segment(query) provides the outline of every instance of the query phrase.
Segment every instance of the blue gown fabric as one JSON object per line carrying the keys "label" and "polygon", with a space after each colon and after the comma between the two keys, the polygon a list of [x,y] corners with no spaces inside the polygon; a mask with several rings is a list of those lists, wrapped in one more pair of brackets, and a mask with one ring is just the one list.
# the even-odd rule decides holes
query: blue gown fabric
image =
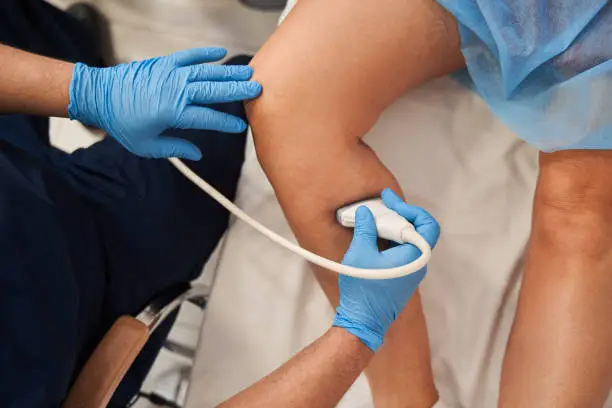
{"label": "blue gown fabric", "polygon": [[544,151],[571,149],[612,149],[612,104],[609,100],[612,88],[612,4],[604,0],[437,0],[455,16],[459,24],[462,47],[472,85],[488,104],[494,113],[522,139]]}

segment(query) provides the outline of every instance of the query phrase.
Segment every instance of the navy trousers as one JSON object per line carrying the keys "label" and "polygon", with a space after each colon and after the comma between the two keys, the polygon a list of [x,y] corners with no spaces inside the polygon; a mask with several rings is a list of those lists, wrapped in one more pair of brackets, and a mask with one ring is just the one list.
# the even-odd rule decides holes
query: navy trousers
{"label": "navy trousers", "polygon": [[[0,115],[0,311],[0,403],[4,407],[58,407],[75,377],[104,334],[120,315],[138,313],[157,293],[170,286],[187,282],[197,277],[227,226],[228,214],[224,209],[185,179],[166,160],[151,160],[134,157],[108,136],[89,148],[67,154],[49,146],[47,118],[18,115]],[[48,56],[93,64],[100,58],[91,54],[93,34],[78,22],[41,0],[3,0],[0,4],[0,42]],[[170,130],[168,134],[189,139],[201,149],[203,156],[199,162],[190,164],[191,168],[227,196],[233,199],[243,160],[245,136],[215,132]],[[168,321],[152,337],[116,393],[111,406],[125,406],[141,385],[172,323]],[[214,108],[245,118],[241,103],[219,105]]]}

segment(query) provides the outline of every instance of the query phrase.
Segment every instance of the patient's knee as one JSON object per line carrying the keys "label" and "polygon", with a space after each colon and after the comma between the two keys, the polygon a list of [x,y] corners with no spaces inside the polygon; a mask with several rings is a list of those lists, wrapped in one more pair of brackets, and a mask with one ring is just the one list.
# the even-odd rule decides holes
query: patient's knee
{"label": "patient's knee", "polygon": [[612,207],[612,185],[610,181],[612,176],[612,151],[577,150],[540,154],[540,177],[538,183],[538,199],[550,206],[569,214],[586,210],[593,211],[605,211]]}
{"label": "patient's knee", "polygon": [[564,151],[548,154],[542,153],[540,157],[540,172],[534,205],[534,221],[533,225],[535,237],[550,245],[570,253],[579,252],[583,255],[601,256],[612,248],[612,170],[612,151]]}

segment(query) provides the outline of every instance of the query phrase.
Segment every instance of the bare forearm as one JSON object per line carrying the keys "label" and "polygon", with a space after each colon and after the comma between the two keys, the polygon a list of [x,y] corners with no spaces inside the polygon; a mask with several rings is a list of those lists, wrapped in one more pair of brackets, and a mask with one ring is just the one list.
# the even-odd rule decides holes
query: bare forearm
{"label": "bare forearm", "polygon": [[366,366],[373,356],[373,352],[358,339],[343,329],[337,328],[331,328],[325,335],[297,355],[293,359],[262,380],[219,406],[219,408],[276,408],[301,408],[316,408],[334,407]]}
{"label": "bare forearm", "polygon": [[530,406],[579,407],[601,407],[612,385],[612,323],[609,316],[612,306],[612,192],[609,181],[612,177],[612,152],[572,151],[541,155],[541,172],[535,201],[533,227],[517,313],[504,365],[500,403],[502,407]]}
{"label": "bare forearm", "polygon": [[47,116],[66,116],[69,99],[68,89],[72,76],[73,64],[36,55],[19,50],[0,44],[0,102],[0,113],[20,113]]}

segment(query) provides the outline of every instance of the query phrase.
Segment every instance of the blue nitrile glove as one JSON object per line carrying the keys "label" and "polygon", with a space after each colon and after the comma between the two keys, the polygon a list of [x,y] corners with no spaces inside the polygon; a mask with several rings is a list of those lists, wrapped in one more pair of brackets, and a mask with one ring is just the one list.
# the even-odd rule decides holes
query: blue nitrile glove
{"label": "blue nitrile glove", "polygon": [[[347,330],[359,338],[373,351],[377,351],[383,343],[383,339],[390,325],[405,306],[426,274],[426,267],[417,272],[400,278],[381,280],[368,280],[339,275],[340,300],[333,325]],[[379,252],[377,245],[377,237],[375,221],[368,207],[362,206],[357,209],[353,241],[343,260],[343,264],[356,267],[374,269],[383,269],[402,266],[412,262],[420,256],[420,251],[412,245],[408,244],[401,245]],[[382,192],[382,199],[385,205],[405,218],[414,225],[417,231],[433,249],[438,239],[441,230],[435,219],[423,209],[406,204],[390,188]]]}
{"label": "blue nitrile glove", "polygon": [[247,125],[242,119],[204,107],[208,104],[229,102],[255,98],[261,93],[261,85],[250,80],[253,70],[247,66],[228,66],[204,63],[221,60],[227,53],[223,48],[196,48],[168,55],[107,68],[93,68],[80,63],[75,65],[69,91],[70,98],[68,117],[104,130],[131,152],[140,156],[158,158],[176,157],[199,160],[202,154],[195,145],[185,140],[162,136],[167,128],[202,129],[236,133],[243,132]]}

